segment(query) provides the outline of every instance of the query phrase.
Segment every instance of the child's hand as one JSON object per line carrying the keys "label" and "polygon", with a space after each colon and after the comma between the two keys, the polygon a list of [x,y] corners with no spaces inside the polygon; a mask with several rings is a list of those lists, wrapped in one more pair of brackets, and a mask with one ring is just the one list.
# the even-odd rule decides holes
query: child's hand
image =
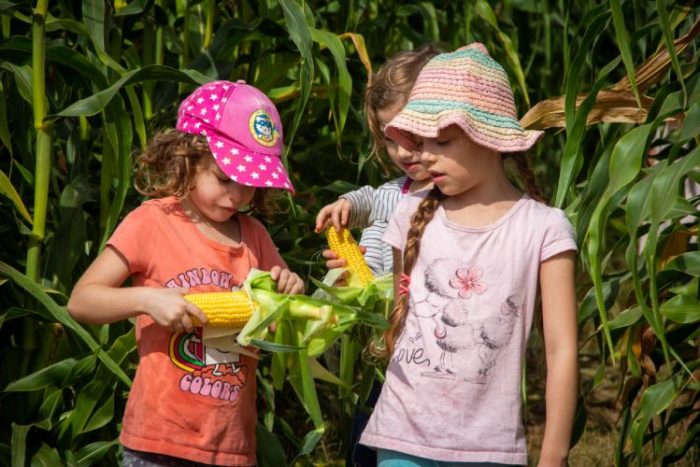
{"label": "child's hand", "polygon": [[[339,257],[336,253],[329,249],[322,250],[322,256],[327,260],[326,265],[327,269],[332,269],[344,267],[348,264],[345,259]],[[363,256],[366,252],[366,247],[359,245],[359,248]]]}
{"label": "child's hand", "polygon": [[345,259],[339,257],[336,253],[329,249],[324,249],[322,255],[326,260],[326,265],[327,269],[334,269],[338,268],[345,267],[347,263]]}
{"label": "child's hand", "polygon": [[344,199],[340,199],[335,202],[325,206],[320,210],[317,216],[315,229],[316,233],[319,233],[325,229],[330,221],[334,227],[338,230],[347,225],[352,206],[348,200]]}
{"label": "child's hand", "polygon": [[274,266],[270,271],[271,277],[277,284],[276,292],[284,294],[300,294],[304,292],[304,281],[296,274],[287,269],[283,269],[278,266]]}
{"label": "child's hand", "polygon": [[175,332],[184,330],[190,333],[195,327],[192,321],[192,317],[196,318],[204,326],[207,322],[206,315],[195,305],[184,299],[183,295],[189,293],[189,289],[185,288],[144,288],[145,295],[145,311],[160,325],[170,329]]}

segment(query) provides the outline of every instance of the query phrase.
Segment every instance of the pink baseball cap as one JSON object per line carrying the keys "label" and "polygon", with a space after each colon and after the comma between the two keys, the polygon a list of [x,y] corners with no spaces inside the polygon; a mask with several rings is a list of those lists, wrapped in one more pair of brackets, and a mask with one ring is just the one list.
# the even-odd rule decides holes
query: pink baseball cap
{"label": "pink baseball cap", "polygon": [[294,193],[294,189],[282,162],[283,136],[280,116],[274,104],[263,92],[241,80],[234,82],[221,80],[208,83],[197,88],[180,104],[176,127],[181,132],[200,135],[206,137],[211,152],[218,166],[231,180],[242,185],[266,188],[282,188]]}

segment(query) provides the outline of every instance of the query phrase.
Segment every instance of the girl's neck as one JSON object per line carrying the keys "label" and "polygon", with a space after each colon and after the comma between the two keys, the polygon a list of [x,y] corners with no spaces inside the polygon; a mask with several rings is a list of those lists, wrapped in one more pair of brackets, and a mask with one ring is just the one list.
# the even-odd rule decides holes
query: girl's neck
{"label": "girl's neck", "polygon": [[523,197],[523,193],[518,190],[506,177],[497,177],[487,183],[483,183],[469,189],[462,193],[445,198],[443,205],[447,218],[452,222],[462,225],[476,228],[489,226],[497,221],[504,215]]}
{"label": "girl's neck", "polygon": [[427,189],[432,188],[432,181],[429,177],[423,180],[417,180],[411,179],[408,191],[409,193],[413,193]]}

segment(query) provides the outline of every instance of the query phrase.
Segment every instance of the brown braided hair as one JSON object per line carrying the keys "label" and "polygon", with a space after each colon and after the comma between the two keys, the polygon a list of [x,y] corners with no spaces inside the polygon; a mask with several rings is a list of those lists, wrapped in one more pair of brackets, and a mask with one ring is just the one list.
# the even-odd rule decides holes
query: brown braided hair
{"label": "brown braided hair", "polygon": [[[209,164],[215,163],[205,138],[199,135],[187,134],[171,128],[157,133],[150,141],[145,151],[136,158],[136,173],[134,184],[137,191],[141,194],[150,198],[158,198],[173,196],[182,199],[194,188],[194,180],[198,171],[207,168]],[[265,216],[270,216],[275,212],[277,207],[273,199],[275,190],[257,188],[250,203],[250,210],[257,212]]]}
{"label": "brown braided hair", "polygon": [[526,153],[521,151],[522,152],[507,153],[503,153],[504,161],[512,161],[523,183],[523,187],[527,194],[534,199],[543,203],[547,204],[547,200],[541,192],[536,181],[536,177],[529,164]]}
{"label": "brown braided hair", "polygon": [[[420,242],[426,227],[433,218],[437,209],[445,198],[438,187],[433,187],[426,197],[419,205],[412,217],[403,254],[402,269],[403,274],[410,276],[419,254],[420,248]],[[390,327],[384,332],[383,345],[382,349],[373,341],[370,351],[373,355],[383,358],[389,357],[393,353],[397,341],[404,327],[409,305],[407,294],[396,294],[395,299],[395,304],[389,319]]]}

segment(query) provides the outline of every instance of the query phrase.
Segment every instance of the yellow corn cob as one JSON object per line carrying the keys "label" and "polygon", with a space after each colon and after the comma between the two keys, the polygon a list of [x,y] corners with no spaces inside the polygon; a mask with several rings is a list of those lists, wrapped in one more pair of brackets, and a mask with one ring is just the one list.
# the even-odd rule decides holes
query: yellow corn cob
{"label": "yellow corn cob", "polygon": [[342,228],[339,232],[331,225],[326,232],[329,248],[341,258],[346,260],[348,269],[359,281],[364,286],[370,283],[374,278],[372,271],[369,268],[355,240],[347,228]]}
{"label": "yellow corn cob", "polygon": [[[208,326],[219,327],[228,327],[243,328],[252,314],[256,305],[244,290],[239,291],[225,292],[197,293],[184,295],[185,299],[199,307],[208,318]],[[201,325],[196,319],[192,319],[195,325]]]}

